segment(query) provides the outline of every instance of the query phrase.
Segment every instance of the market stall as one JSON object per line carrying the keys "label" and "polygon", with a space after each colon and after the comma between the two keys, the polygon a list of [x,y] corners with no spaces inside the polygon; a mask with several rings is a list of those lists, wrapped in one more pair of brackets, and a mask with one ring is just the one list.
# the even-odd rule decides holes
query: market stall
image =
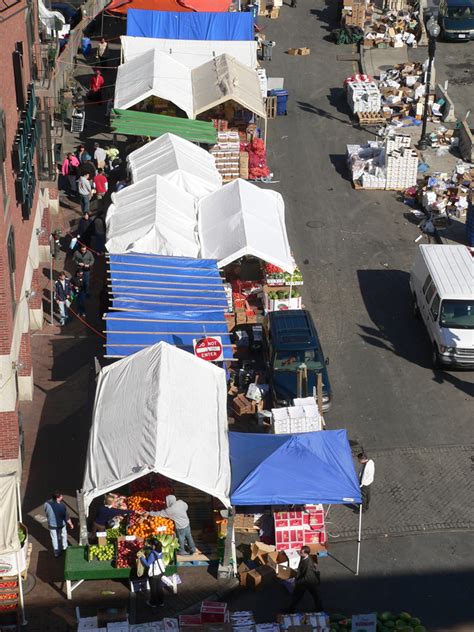
{"label": "market stall", "polygon": [[180,12],[226,12],[231,4],[231,0],[186,0],[186,3],[182,0],[113,0],[107,7],[107,12],[112,14],[123,15],[127,15],[129,10],[151,10]]}
{"label": "market stall", "polygon": [[257,42],[253,40],[223,40],[219,41],[213,40],[188,40],[141,37],[121,36],[121,40],[123,61],[127,62],[150,49],[156,49],[172,57],[189,68],[194,68],[224,53],[231,56],[244,65],[253,69],[257,69]]}
{"label": "market stall", "polygon": [[[305,544],[325,544],[321,539],[321,522],[324,518],[316,504],[361,504],[360,488],[345,430],[329,430],[324,432],[314,432],[292,435],[260,435],[241,433],[229,433],[230,458],[232,475],[231,481],[231,501],[233,506],[271,506],[284,508],[299,505],[309,508],[303,513],[309,514],[307,523],[300,510],[301,516],[282,515],[278,509],[275,518],[276,534],[280,525],[284,532],[280,540],[275,541],[276,549],[290,551]],[[355,574],[359,572],[362,514],[359,510],[359,532],[357,548],[357,563]],[[313,527],[310,519],[311,513],[315,514]],[[280,520],[289,524],[279,525]]]}
{"label": "market stall", "polygon": [[147,256],[138,254],[118,255],[109,256],[109,296],[112,310],[104,316],[106,331],[105,358],[122,358],[163,340],[193,354],[195,342],[209,337],[218,341],[221,349],[220,360],[233,360],[233,347],[230,341],[225,313],[228,303],[216,261],[186,259],[178,257]]}
{"label": "market stall", "polygon": [[128,155],[127,161],[134,183],[138,182],[152,175],[159,175],[196,198],[202,197],[222,187],[222,178],[216,168],[213,156],[204,150],[192,143],[172,134],[167,133],[134,151]]}
{"label": "market stall", "polygon": [[226,13],[208,12],[178,13],[159,11],[150,11],[130,9],[127,15],[127,35],[152,38],[161,38],[185,40],[207,40],[226,41],[245,40],[250,41],[254,39],[253,16],[250,12],[232,12]]}
{"label": "market stall", "polygon": [[152,175],[111,195],[111,203],[107,212],[106,222],[107,250],[117,254],[132,251],[143,253],[195,257],[199,254],[199,245],[195,230],[197,220],[194,199],[190,194],[178,186],[159,175]]}

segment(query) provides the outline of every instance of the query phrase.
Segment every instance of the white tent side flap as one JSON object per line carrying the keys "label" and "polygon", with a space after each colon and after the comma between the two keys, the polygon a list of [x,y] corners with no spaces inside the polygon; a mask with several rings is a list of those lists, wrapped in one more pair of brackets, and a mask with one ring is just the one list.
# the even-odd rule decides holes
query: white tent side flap
{"label": "white tent side flap", "polygon": [[135,183],[151,175],[159,175],[183,189],[197,199],[222,187],[222,178],[215,165],[215,158],[208,152],[189,141],[170,133],[166,133],[129,154],[127,161]]}
{"label": "white tent side flap", "polygon": [[99,375],[83,485],[83,490],[86,513],[93,498],[127,483],[149,472],[156,472],[215,496],[225,505],[229,506],[230,469],[227,427],[227,390],[224,370],[168,344],[161,342],[103,369]]}
{"label": "white tent side flap", "polygon": [[181,40],[143,37],[121,36],[121,41],[124,61],[129,61],[151,49],[156,49],[172,57],[189,68],[194,68],[222,54],[227,53],[249,68],[255,69],[257,65],[257,41],[227,41],[205,40]]}
{"label": "white tent side flap", "polygon": [[217,258],[219,267],[223,267],[245,255],[253,255],[266,262],[271,263],[290,273],[294,271],[294,264],[288,240],[285,223],[283,197],[278,193],[262,189],[240,178],[220,188],[222,189],[201,199],[198,205],[198,226],[202,258]]}
{"label": "white tent side flap", "polygon": [[127,187],[112,195],[112,203],[109,207],[106,220],[107,250],[117,254],[132,251],[151,254],[198,257],[199,247],[196,231],[196,212],[194,198],[185,191],[162,177],[154,175]]}
{"label": "white tent side flap", "polygon": [[18,460],[0,460],[0,554],[5,554],[14,552],[20,550],[20,544],[18,536],[18,493],[17,488],[19,479],[18,468]]}

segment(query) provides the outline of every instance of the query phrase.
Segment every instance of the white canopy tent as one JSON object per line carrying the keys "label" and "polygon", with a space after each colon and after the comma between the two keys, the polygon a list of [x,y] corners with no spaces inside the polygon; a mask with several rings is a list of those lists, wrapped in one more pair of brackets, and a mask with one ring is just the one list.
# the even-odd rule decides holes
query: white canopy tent
{"label": "white canopy tent", "polygon": [[222,187],[222,178],[215,166],[215,159],[211,154],[191,142],[170,133],[166,133],[131,153],[127,159],[134,182],[138,182],[151,175],[159,175],[196,198],[202,197]]}
{"label": "white canopy tent", "polygon": [[96,497],[132,481],[150,472],[158,473],[201,490],[219,499],[225,506],[229,506],[230,468],[227,423],[227,390],[224,370],[166,343],[162,342],[136,353],[105,368],[99,373],[82,493],[83,507],[86,515],[91,501]]}
{"label": "white canopy tent", "polygon": [[218,105],[232,100],[265,120],[266,113],[258,77],[256,71],[242,64],[229,55],[223,54],[203,64],[191,69],[157,49],[151,49],[118,67],[115,89],[114,108],[126,110],[151,96],[157,97],[171,102],[185,112],[189,119],[194,119],[199,115]]}
{"label": "white canopy tent", "polygon": [[149,254],[159,254],[173,256],[198,257],[199,247],[196,229],[196,214],[194,198],[181,188],[161,176],[155,175],[146,178],[121,190],[120,192],[112,194],[112,203],[109,207],[106,220],[107,250],[117,254],[133,251]]}
{"label": "white canopy tent", "polygon": [[198,40],[181,40],[125,36],[121,36],[123,59],[125,63],[151,49],[155,49],[173,57],[177,61],[192,69],[224,53],[232,56],[240,63],[253,69],[257,68],[257,41],[220,41]]}
{"label": "white canopy tent", "polygon": [[198,227],[202,258],[215,258],[220,268],[246,255],[252,255],[277,266],[290,273],[294,271],[295,266],[291,253],[286,230],[284,212],[284,202],[282,196],[276,192],[262,189],[242,179],[237,179],[211,194],[201,199],[198,206]]}

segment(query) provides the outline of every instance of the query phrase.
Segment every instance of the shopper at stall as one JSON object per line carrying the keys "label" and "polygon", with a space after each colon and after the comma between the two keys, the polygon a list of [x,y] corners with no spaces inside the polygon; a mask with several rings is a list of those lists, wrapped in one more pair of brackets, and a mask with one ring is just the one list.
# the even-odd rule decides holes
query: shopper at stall
{"label": "shopper at stall", "polygon": [[310,548],[304,545],[299,552],[301,558],[299,563],[295,580],[295,587],[290,605],[289,612],[295,612],[298,603],[307,591],[311,594],[314,602],[314,612],[321,612],[323,609],[319,592],[320,580],[320,575],[315,563],[310,555]]}
{"label": "shopper at stall", "polygon": [[89,84],[89,98],[94,101],[100,101],[103,87],[105,83],[104,77],[99,69],[96,69],[93,76],[91,78]]}
{"label": "shopper at stall", "polygon": [[90,276],[92,266],[94,265],[95,259],[92,253],[86,246],[82,244],[79,250],[76,251],[73,256],[73,261],[78,268],[83,270],[84,274],[84,287],[87,297],[89,296]]}
{"label": "shopper at stall", "polygon": [[44,511],[46,515],[55,557],[59,557],[64,550],[68,547],[67,536],[67,524],[72,530],[73,524],[69,515],[67,507],[63,501],[63,497],[61,491],[55,491],[52,495],[51,499],[44,503]]}
{"label": "shopper at stall", "polygon": [[98,142],[94,143],[94,160],[95,164],[98,169],[103,169],[105,166],[105,164],[107,156],[105,149],[101,148]]}
{"label": "shopper at stall", "polygon": [[66,155],[64,162],[62,164],[61,172],[63,176],[67,179],[69,194],[74,195],[77,191],[77,186],[78,168],[80,164],[79,159],[71,152]]}
{"label": "shopper at stall", "polygon": [[94,222],[89,213],[85,212],[79,222],[78,227],[76,238],[80,243],[90,247],[91,240],[94,233]]}
{"label": "shopper at stall", "polygon": [[162,544],[157,540],[153,539],[150,543],[150,548],[145,555],[139,558],[140,563],[144,566],[147,571],[150,588],[150,598],[146,604],[153,608],[156,607],[164,606],[164,595],[163,591],[162,578],[165,572],[166,568],[162,558]]}
{"label": "shopper at stall", "polygon": [[[196,551],[196,547],[192,536],[189,518],[187,514],[188,506],[183,500],[177,500],[174,495],[169,495],[165,498],[167,509],[156,512],[150,512],[150,515],[166,517],[172,520],[175,524],[176,533],[179,543],[179,548],[178,555],[193,555]],[[189,548],[189,554],[186,550],[186,542]]]}
{"label": "shopper at stall", "polygon": [[58,306],[60,317],[60,326],[64,326],[68,319],[68,309],[70,305],[71,297],[71,287],[70,280],[66,277],[66,273],[62,270],[59,274],[58,280],[55,282],[54,291],[54,298]]}
{"label": "shopper at stall", "polygon": [[103,36],[97,47],[96,54],[96,58],[101,66],[103,67],[107,65],[108,51],[108,44]]}
{"label": "shopper at stall", "polygon": [[374,480],[375,468],[374,461],[368,458],[365,453],[362,452],[357,455],[359,462],[362,466],[359,472],[359,480],[362,498],[362,512],[364,513],[369,510],[370,496],[371,486]]}
{"label": "shopper at stall", "polygon": [[130,512],[126,510],[120,509],[113,506],[115,498],[114,494],[105,494],[103,503],[99,508],[95,517],[92,529],[93,533],[104,531],[108,528],[109,523],[117,516],[127,516]]}
{"label": "shopper at stall", "polygon": [[80,163],[82,164],[86,162],[91,160],[91,156],[90,155],[83,144],[81,144],[77,150],[76,152],[76,156]]}
{"label": "shopper at stall", "polygon": [[71,278],[71,286],[75,296],[74,298],[78,313],[80,317],[84,318],[86,317],[85,308],[85,300],[84,279],[84,275],[83,270],[79,269],[76,272],[75,276]]}
{"label": "shopper at stall", "polygon": [[81,209],[84,214],[89,212],[90,208],[90,201],[93,194],[89,173],[83,173],[78,180],[78,188],[80,199]]}

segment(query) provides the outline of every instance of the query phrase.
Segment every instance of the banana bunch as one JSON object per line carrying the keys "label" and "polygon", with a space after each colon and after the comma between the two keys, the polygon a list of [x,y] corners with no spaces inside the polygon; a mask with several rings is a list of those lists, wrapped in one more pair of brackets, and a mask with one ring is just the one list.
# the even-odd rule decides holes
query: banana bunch
{"label": "banana bunch", "polygon": [[156,539],[162,544],[162,549],[163,561],[166,566],[172,563],[174,559],[175,555],[175,551],[179,548],[179,543],[176,537],[173,535],[157,534]]}

